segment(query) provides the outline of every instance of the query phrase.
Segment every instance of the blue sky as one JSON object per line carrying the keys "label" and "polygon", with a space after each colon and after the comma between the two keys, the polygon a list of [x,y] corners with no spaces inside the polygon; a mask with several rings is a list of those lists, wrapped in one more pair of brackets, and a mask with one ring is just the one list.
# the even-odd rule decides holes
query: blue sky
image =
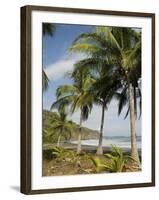
{"label": "blue sky", "polygon": [[[47,36],[43,36],[43,67],[50,80],[49,85],[49,89],[43,93],[43,109],[49,110],[51,105],[56,99],[55,95],[56,89],[59,85],[66,84],[71,84],[71,81],[65,76],[66,72],[73,70],[73,65],[76,61],[81,59],[84,56],[79,54],[74,55],[70,55],[67,50],[75,38],[80,34],[84,32],[89,32],[93,30],[93,26],[72,25],[56,24],[55,32],[53,37]],[[122,112],[121,116],[118,117],[117,113],[118,103],[116,100],[112,100],[112,101],[105,115],[104,131],[104,135],[113,136],[126,136],[130,135],[129,124],[129,115],[125,121],[124,118],[126,111],[126,107]],[[101,106],[94,106],[91,114],[86,122],[84,122],[84,126],[94,129],[99,130],[100,125],[101,113]],[[68,117],[77,123],[79,122],[79,111]],[[138,120],[137,125],[137,135],[141,135],[141,120]]]}

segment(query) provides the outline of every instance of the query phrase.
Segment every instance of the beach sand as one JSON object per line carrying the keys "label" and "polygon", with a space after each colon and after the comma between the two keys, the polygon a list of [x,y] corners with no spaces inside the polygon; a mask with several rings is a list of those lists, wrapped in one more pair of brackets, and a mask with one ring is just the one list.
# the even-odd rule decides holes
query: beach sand
{"label": "beach sand", "polygon": [[[88,145],[82,145],[82,151],[90,153],[96,153],[97,147],[98,146]],[[76,152],[77,144],[74,144],[70,142],[64,142],[63,144],[62,142],[60,146],[64,148],[64,149],[71,150],[75,150]],[[55,144],[48,144],[44,146],[43,147],[44,151],[46,149],[51,149],[55,147],[57,145]],[[103,149],[103,152],[106,153],[111,152],[111,147],[106,147],[104,145]],[[130,154],[131,150],[130,148],[121,148],[124,153],[129,154]],[[138,150],[140,157],[141,155],[141,149]]]}

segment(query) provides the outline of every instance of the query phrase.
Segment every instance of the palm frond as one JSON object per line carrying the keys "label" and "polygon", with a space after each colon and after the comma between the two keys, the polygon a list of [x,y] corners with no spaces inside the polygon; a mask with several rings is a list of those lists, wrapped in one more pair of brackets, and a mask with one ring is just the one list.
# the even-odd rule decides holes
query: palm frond
{"label": "palm frond", "polygon": [[128,50],[124,52],[123,57],[123,61],[122,63],[124,68],[127,69],[131,67],[131,68],[136,65],[137,65],[138,60],[136,59],[138,55],[137,52],[138,54],[138,49],[141,49],[141,42],[139,41],[135,46],[133,49]]}
{"label": "palm frond", "polygon": [[107,44],[108,42],[112,48],[114,48],[120,52],[121,52],[121,48],[119,43],[113,33],[112,30],[111,31],[109,27],[105,27],[105,32],[107,40]]}
{"label": "palm frond", "polygon": [[92,44],[86,44],[88,43],[82,44],[81,43],[73,45],[67,50],[71,53],[76,53],[74,52],[79,53],[84,53],[88,55],[91,55],[96,54],[103,53],[104,50],[101,49],[96,47],[96,45]]}
{"label": "palm frond", "polygon": [[122,93],[117,93],[116,95],[118,96],[116,96],[119,101],[118,106],[118,115],[120,115],[122,111],[124,106],[126,105],[128,101],[127,92],[127,87],[126,87],[120,92]]}
{"label": "palm frond", "polygon": [[43,23],[42,31],[43,31],[44,36],[47,35],[52,37],[55,31],[55,25],[54,25],[50,23]]}
{"label": "palm frond", "polygon": [[65,96],[61,98],[60,98],[54,102],[52,104],[50,110],[56,109],[59,110],[63,110],[65,107],[70,105],[74,97],[73,95],[67,95],[69,96]]}
{"label": "palm frond", "polygon": [[48,88],[49,84],[49,80],[44,70],[42,70],[42,87],[43,91],[46,91]]}
{"label": "palm frond", "polygon": [[130,107],[129,106],[125,115],[124,119],[126,119],[130,111]]}
{"label": "palm frond", "polygon": [[102,37],[102,35],[96,33],[96,32],[93,32],[89,33],[83,33],[78,36],[73,42],[73,45],[77,43],[93,43],[100,47],[105,49],[107,45],[105,38],[106,37]]}
{"label": "palm frond", "polygon": [[72,85],[62,85],[58,87],[56,91],[56,95],[57,99],[62,98],[66,95],[67,96],[72,95],[76,93],[77,93],[77,88]]}

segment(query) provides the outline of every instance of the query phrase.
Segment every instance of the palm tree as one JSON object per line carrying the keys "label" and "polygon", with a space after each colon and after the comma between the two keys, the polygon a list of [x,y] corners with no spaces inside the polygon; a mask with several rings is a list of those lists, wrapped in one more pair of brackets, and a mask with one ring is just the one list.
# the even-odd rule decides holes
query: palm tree
{"label": "palm tree", "polygon": [[136,122],[135,107],[136,107],[133,95],[133,83],[132,75],[135,68],[139,65],[139,68],[141,68],[141,64],[139,61],[141,57],[141,37],[133,30],[129,28],[114,28],[110,29],[106,28],[107,38],[112,47],[112,49],[110,49],[110,53],[117,52],[115,56],[115,64],[120,68],[123,81],[123,83],[127,85],[128,98],[129,106],[130,118],[131,138],[131,156],[136,160],[138,165],[140,165],[139,157],[138,152],[137,146],[136,131]]}
{"label": "palm tree", "polygon": [[[139,99],[139,119],[141,115],[141,103],[142,99],[141,86],[141,48],[138,49],[137,58],[137,65],[131,69],[130,78],[132,83],[133,89],[133,95],[134,107],[135,117],[137,120],[137,99]],[[119,101],[118,114],[120,115],[122,110],[125,105],[127,105],[128,108],[126,113],[125,118],[128,116],[129,112],[128,91],[128,87],[127,83],[124,83],[122,86],[121,90],[122,91],[117,93],[117,98]]]}
{"label": "palm tree", "polygon": [[[95,32],[89,33],[85,33],[81,34],[78,38],[76,38],[73,44],[69,50],[72,52],[80,52],[85,53],[92,58],[102,58],[108,62],[113,64],[114,67],[118,68],[118,72],[122,79],[122,83],[127,84],[128,95],[130,114],[131,140],[131,156],[139,163],[139,159],[137,147],[136,136],[136,126],[135,113],[133,103],[133,87],[131,78],[133,69],[139,64],[139,58],[141,58],[141,54],[138,53],[141,52],[141,38],[137,32],[130,28],[124,28],[112,27],[114,28],[106,27],[97,27]],[[141,67],[141,65],[138,66]]]}
{"label": "palm tree", "polygon": [[[53,37],[55,30],[55,25],[54,25],[50,23],[43,23],[42,28],[43,36],[49,35],[47,36]],[[42,71],[42,87],[43,91],[46,91],[48,88],[49,84],[49,80],[46,74],[44,68]]]}
{"label": "palm tree", "polygon": [[92,89],[94,91],[94,95],[97,95],[98,98],[94,102],[102,106],[102,111],[101,122],[100,129],[99,142],[97,150],[97,153],[98,155],[103,154],[102,142],[103,138],[104,120],[105,114],[105,110],[109,109],[108,108],[108,106],[113,98],[116,91],[118,90],[119,86],[119,80],[114,77],[115,76],[111,76],[109,74],[105,75],[100,75],[102,76],[98,79],[97,79],[95,83],[93,84]]}
{"label": "palm tree", "polygon": [[90,93],[93,97],[93,103],[101,106],[102,108],[101,122],[100,127],[99,138],[99,142],[98,146],[97,151],[96,153],[99,155],[103,154],[103,150],[102,146],[103,136],[104,124],[105,112],[108,108],[108,106],[114,96],[115,92],[116,92],[120,85],[120,80],[113,74],[112,73],[112,66],[105,61],[104,61],[99,58],[93,59],[95,58],[87,58],[85,59],[77,62],[75,65],[74,73],[79,70],[85,70],[92,78],[94,80],[91,87],[90,88]]}
{"label": "palm tree", "polygon": [[[132,67],[130,74],[129,72],[129,77],[131,81],[133,88],[133,93],[134,109],[135,117],[137,120],[137,99],[139,99],[139,118],[141,115],[141,103],[142,99],[141,88],[141,47],[139,47],[136,52],[135,54],[136,58],[136,65]],[[117,97],[119,101],[118,115],[119,113],[119,116],[124,106],[127,105],[128,107],[125,117],[126,118],[128,116],[129,112],[129,105],[126,104],[129,104],[128,99],[128,86],[126,83],[122,86],[121,93],[117,93]],[[135,34],[139,42],[141,39],[141,34],[139,33],[135,33]]]}
{"label": "palm tree", "polygon": [[89,93],[89,89],[91,85],[93,80],[91,78],[81,71],[78,71],[78,73],[72,74],[71,77],[73,81],[73,84],[71,85],[63,85],[58,87],[60,88],[57,88],[56,97],[57,95],[57,101],[52,104],[51,109],[55,108],[59,108],[60,109],[66,106],[66,105],[70,107],[71,113],[73,113],[78,110],[80,110],[79,130],[78,138],[77,153],[79,154],[81,151],[81,147],[82,127],[82,123],[89,118],[88,117],[88,116],[91,111],[92,107],[93,98]]}
{"label": "palm tree", "polygon": [[105,38],[101,35],[96,34],[98,33],[84,33],[79,36],[79,37],[75,39],[72,46],[69,49],[70,52],[80,52],[85,53],[89,56],[88,57],[82,60],[78,61],[75,65],[75,69],[79,70],[81,68],[88,70],[94,80],[94,82],[91,88],[91,95],[94,96],[94,103],[100,105],[102,108],[101,123],[100,127],[99,142],[97,150],[97,154],[103,154],[103,150],[102,146],[103,136],[104,122],[105,114],[105,110],[108,109],[108,106],[113,97],[115,93],[115,92],[119,86],[120,81],[113,75],[112,71],[116,71],[116,69],[112,64],[106,55],[106,43]]}
{"label": "palm tree", "polygon": [[56,116],[52,121],[50,126],[51,130],[51,135],[56,133],[57,135],[58,133],[57,147],[61,146],[60,145],[61,138],[62,136],[66,138],[67,139],[71,137],[72,130],[73,126],[74,126],[72,121],[68,120],[67,119],[67,114],[63,111],[59,111],[57,114],[56,112]]}

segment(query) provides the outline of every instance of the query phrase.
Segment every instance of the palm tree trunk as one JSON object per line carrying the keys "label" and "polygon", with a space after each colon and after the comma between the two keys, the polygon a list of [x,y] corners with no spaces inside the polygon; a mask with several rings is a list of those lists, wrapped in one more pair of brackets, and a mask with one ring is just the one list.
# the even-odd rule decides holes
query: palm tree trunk
{"label": "palm tree trunk", "polygon": [[132,158],[136,160],[137,163],[140,167],[140,162],[138,152],[137,145],[136,130],[136,120],[134,107],[133,102],[134,104],[133,99],[132,89],[132,85],[129,81],[128,84],[128,96],[129,100],[130,114],[130,121],[131,137],[131,154]]}
{"label": "palm tree trunk", "polygon": [[80,124],[78,137],[78,141],[77,150],[77,154],[80,154],[81,152],[81,143],[82,129],[82,113],[81,111],[80,118]]}
{"label": "palm tree trunk", "polygon": [[57,143],[57,147],[61,146],[60,145],[61,136],[63,133],[63,127],[62,129],[61,127],[60,132]]}
{"label": "palm tree trunk", "polygon": [[96,154],[101,155],[103,154],[102,142],[103,140],[103,134],[104,120],[105,112],[105,108],[104,103],[102,107],[102,112],[101,125],[100,129],[99,142]]}
{"label": "palm tree trunk", "polygon": [[59,147],[60,146],[61,134],[58,136],[57,147]]}
{"label": "palm tree trunk", "polygon": [[135,121],[137,118],[137,107],[136,94],[136,87],[135,86],[133,87],[134,93],[134,109],[135,117]]}

